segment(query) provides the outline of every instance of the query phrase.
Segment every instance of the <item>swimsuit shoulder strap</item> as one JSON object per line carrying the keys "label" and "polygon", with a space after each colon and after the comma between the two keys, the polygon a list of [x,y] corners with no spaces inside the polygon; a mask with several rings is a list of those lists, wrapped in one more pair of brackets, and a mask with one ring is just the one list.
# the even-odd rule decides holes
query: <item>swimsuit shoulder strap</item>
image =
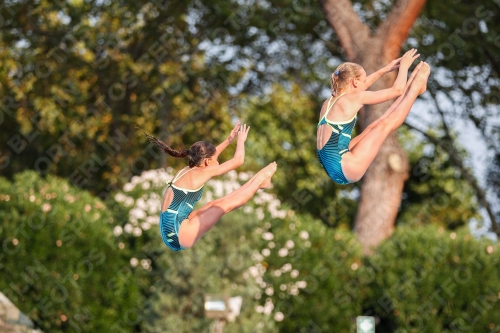
{"label": "swimsuit shoulder strap", "polygon": [[334,99],[332,103],[331,103],[333,96],[328,100],[327,109],[327,110],[323,116],[320,120],[318,124],[318,126],[321,125],[323,120],[327,121],[327,116],[333,106],[338,99],[346,93],[342,93],[341,95]]}
{"label": "swimsuit shoulder strap", "polygon": [[331,104],[330,106],[330,103],[333,96],[330,99],[327,106],[327,110],[324,115],[323,117],[326,119],[327,116],[333,106],[337,100],[345,94],[346,93],[343,93],[340,95],[336,98],[335,98]]}
{"label": "swimsuit shoulder strap", "polygon": [[177,174],[172,181],[168,182],[166,182],[170,185],[171,185],[175,182],[181,178],[189,172],[193,170],[193,168],[188,168],[188,170],[186,172],[182,173],[185,169],[181,169]]}

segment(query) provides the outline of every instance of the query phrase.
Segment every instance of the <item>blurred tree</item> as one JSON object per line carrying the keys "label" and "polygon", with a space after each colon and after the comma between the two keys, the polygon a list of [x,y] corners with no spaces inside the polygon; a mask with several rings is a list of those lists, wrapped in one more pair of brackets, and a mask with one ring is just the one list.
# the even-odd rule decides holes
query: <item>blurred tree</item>
{"label": "blurred tree", "polygon": [[111,213],[103,203],[88,193],[75,188],[66,181],[50,176],[43,180],[36,172],[30,171],[17,174],[12,183],[0,177],[0,240],[3,250],[0,256],[0,290],[45,332],[118,332],[117,324],[125,319],[130,325],[128,332],[138,331],[137,312],[142,299],[137,286],[137,279],[131,269],[126,252],[119,249],[117,241],[112,233],[111,225],[114,221]]}
{"label": "blurred tree", "polygon": [[[440,68],[438,75],[431,76],[429,87],[432,102],[428,109],[435,114],[434,121],[440,124],[440,131],[432,133],[422,126],[430,126],[424,122],[418,126],[411,126],[425,135],[426,139],[434,145],[439,145],[449,152],[450,160],[460,168],[461,175],[473,188],[479,204],[484,208],[490,221],[490,229],[500,236],[500,213],[497,202],[491,202],[492,197],[488,198],[488,191],[499,192],[495,185],[498,173],[495,162],[500,154],[498,147],[500,142],[498,118],[500,114],[498,106],[500,99],[498,84],[500,73],[498,50],[500,29],[495,19],[500,13],[500,8],[495,1],[466,2],[462,1],[444,1],[437,3],[429,2],[417,23],[408,44],[419,48],[426,56],[426,60],[434,67]],[[473,162],[457,155],[457,138],[460,134],[462,138],[469,137],[476,142],[477,147],[487,147],[487,151],[482,152],[481,156],[489,155],[493,157],[488,168],[490,176],[485,176],[469,171]]]}
{"label": "blurred tree", "polygon": [[[498,200],[500,200],[500,155],[495,155],[493,162],[489,167],[488,182],[490,185]],[[496,212],[496,217],[497,221],[500,220],[500,212]]]}
{"label": "blurred tree", "polygon": [[[473,219],[480,221],[482,219],[479,213],[478,200],[475,194],[475,190],[467,178],[463,177],[463,169],[457,167],[454,159],[450,157],[450,150],[443,145],[429,142],[422,140],[412,131],[402,127],[399,132],[399,138],[401,143],[408,155],[409,161],[412,167],[409,173],[409,178],[404,187],[402,200],[397,219],[397,224],[414,225],[425,225],[432,224],[445,227],[452,230],[466,225]],[[466,153],[462,150],[453,152],[458,162],[465,158]]]}
{"label": "blurred tree", "polygon": [[[2,111],[0,121],[7,130],[1,132],[2,174],[9,176],[25,168],[35,169],[43,174],[54,173],[67,177],[76,186],[92,189],[95,194],[104,191],[103,196],[114,188],[108,185],[145,170],[156,160],[163,165],[166,158],[144,148],[144,140],[136,140],[140,133],[137,128],[150,132],[160,131],[160,136],[176,148],[205,137],[222,140],[218,130],[229,130],[229,87],[233,77],[238,78],[240,74],[224,67],[224,63],[207,65],[204,59],[205,50],[199,44],[211,30],[192,31],[189,15],[197,15],[190,3],[73,1],[69,3],[38,1],[5,3],[1,8],[4,28],[0,33],[0,60],[4,65],[0,71],[0,95],[2,99]],[[220,77],[229,79],[221,82]]]}

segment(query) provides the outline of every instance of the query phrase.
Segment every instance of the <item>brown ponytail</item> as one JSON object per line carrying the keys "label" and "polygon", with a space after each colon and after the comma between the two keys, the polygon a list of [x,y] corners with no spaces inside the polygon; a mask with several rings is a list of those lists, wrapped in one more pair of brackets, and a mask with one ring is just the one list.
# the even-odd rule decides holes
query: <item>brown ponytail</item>
{"label": "brown ponytail", "polygon": [[362,72],[362,67],[356,63],[346,62],[339,65],[336,70],[331,77],[331,90],[332,96],[338,96],[345,88],[349,83],[350,80],[360,77]]}
{"label": "brown ponytail", "polygon": [[204,159],[212,157],[216,152],[216,148],[211,144],[207,142],[201,141],[197,142],[191,146],[189,150],[184,149],[182,150],[174,150],[164,143],[156,138],[150,135],[145,133],[146,138],[157,146],[170,156],[178,158],[183,158],[188,157],[189,167],[194,167],[200,165]]}
{"label": "brown ponytail", "polygon": [[189,151],[184,149],[179,151],[173,149],[161,141],[154,137],[150,135],[145,133],[146,138],[157,146],[170,156],[178,158],[184,158],[188,156],[189,152]]}

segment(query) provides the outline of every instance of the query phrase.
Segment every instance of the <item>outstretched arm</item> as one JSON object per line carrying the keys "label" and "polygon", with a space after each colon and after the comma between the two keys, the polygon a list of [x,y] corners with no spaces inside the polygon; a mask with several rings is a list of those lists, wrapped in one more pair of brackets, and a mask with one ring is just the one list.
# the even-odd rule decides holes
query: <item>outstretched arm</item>
{"label": "outstretched arm", "polygon": [[387,65],[379,70],[373,73],[366,77],[365,82],[365,89],[367,89],[375,83],[378,79],[384,75],[397,69],[400,67],[400,63],[402,58],[399,58],[392,61]]}
{"label": "outstretched arm", "polygon": [[398,76],[397,77],[392,87],[390,88],[377,91],[363,91],[356,94],[355,98],[355,102],[358,104],[357,107],[360,108],[364,105],[368,105],[377,104],[396,98],[400,96],[404,93],[406,85],[408,70],[414,60],[418,58],[420,54],[416,54],[417,50],[416,49],[412,49],[404,54],[406,55],[401,58]]}
{"label": "outstretched arm", "polygon": [[240,127],[240,121],[238,120],[235,126],[231,132],[227,139],[226,139],[220,144],[216,147],[216,151],[215,155],[216,157],[220,155],[225,148],[227,148],[228,145],[231,144],[234,139],[237,135]]}
{"label": "outstretched arm", "polygon": [[349,149],[351,149],[369,132],[371,128],[373,128],[383,119],[389,116],[396,108],[400,103],[406,94],[412,83],[416,75],[424,63],[420,62],[415,68],[412,73],[409,79],[405,88],[405,93],[398,98],[386,111],[381,117],[377,119],[373,122],[361,133],[357,136],[352,139],[349,145]]}
{"label": "outstretched arm", "polygon": [[244,146],[250,127],[245,124],[243,124],[239,129],[236,150],[233,158],[219,165],[214,165],[204,168],[205,175],[206,173],[207,180],[215,176],[221,175],[235,169],[240,166],[244,163],[245,152],[245,148]]}

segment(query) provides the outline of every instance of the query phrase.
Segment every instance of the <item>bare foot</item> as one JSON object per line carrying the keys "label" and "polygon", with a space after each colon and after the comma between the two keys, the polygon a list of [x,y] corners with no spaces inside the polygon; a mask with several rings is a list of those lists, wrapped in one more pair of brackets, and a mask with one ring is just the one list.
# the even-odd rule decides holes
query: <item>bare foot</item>
{"label": "bare foot", "polygon": [[423,64],[423,62],[419,62],[412,72],[408,80],[407,85],[408,86],[410,85],[418,72],[422,66]]}
{"label": "bare foot", "polygon": [[423,94],[427,89],[427,81],[430,74],[430,67],[427,62],[422,62],[422,68],[421,68],[423,72],[426,77],[426,79],[419,93],[419,95]]}
{"label": "bare foot", "polygon": [[261,176],[263,181],[262,182],[259,188],[261,189],[265,189],[270,188],[271,184],[271,179],[277,169],[277,165],[276,162],[273,162],[261,170],[262,172],[260,176]]}
{"label": "bare foot", "polygon": [[417,73],[413,81],[412,86],[414,86],[413,91],[419,90],[418,91],[418,95],[422,94],[426,91],[427,81],[430,74],[430,67],[427,63],[423,62]]}

